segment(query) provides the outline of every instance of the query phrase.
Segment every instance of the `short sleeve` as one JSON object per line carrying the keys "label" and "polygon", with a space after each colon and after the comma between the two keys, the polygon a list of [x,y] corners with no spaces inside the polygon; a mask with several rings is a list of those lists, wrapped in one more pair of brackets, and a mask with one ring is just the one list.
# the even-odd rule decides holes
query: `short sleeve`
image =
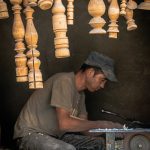
{"label": "short sleeve", "polygon": [[65,79],[61,78],[63,79],[58,79],[53,82],[52,91],[51,101],[51,105],[55,107],[58,107],[70,110],[72,107],[72,102],[73,96],[72,87],[71,80],[70,80],[66,78]]}

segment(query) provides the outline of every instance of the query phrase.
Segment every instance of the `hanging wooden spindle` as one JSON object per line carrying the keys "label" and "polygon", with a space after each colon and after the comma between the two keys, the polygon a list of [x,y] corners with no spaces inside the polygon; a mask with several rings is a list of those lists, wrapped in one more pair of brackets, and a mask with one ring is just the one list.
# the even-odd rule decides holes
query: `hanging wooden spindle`
{"label": "hanging wooden spindle", "polygon": [[26,7],[27,7],[28,3],[29,3],[28,0],[23,0],[23,6]]}
{"label": "hanging wooden spindle", "polygon": [[120,9],[121,7],[120,15],[124,16],[125,14],[126,16],[126,11],[125,11],[127,4],[126,5],[127,1],[128,0],[122,0],[121,2]]}
{"label": "hanging wooden spindle", "polygon": [[0,19],[5,19],[9,17],[7,6],[7,4],[2,0],[0,0]]}
{"label": "hanging wooden spindle", "polygon": [[74,0],[68,0],[67,11],[67,24],[69,25],[73,25],[74,19],[74,5],[73,4]]}
{"label": "hanging wooden spindle", "polygon": [[93,17],[90,21],[89,24],[94,28],[88,33],[93,34],[104,34],[107,32],[103,29],[102,28],[105,24],[106,23],[104,19],[101,17],[105,12],[105,5],[103,0],[90,0],[88,6],[88,10],[89,14]]}
{"label": "hanging wooden spindle", "polygon": [[20,4],[22,3],[22,0],[10,0],[11,4],[13,4],[12,11],[13,9],[14,15],[14,20],[13,24],[12,33],[16,43],[15,46],[15,50],[17,53],[16,57],[15,55],[16,71],[16,76],[17,76],[16,78],[17,82],[24,82],[28,81],[27,74],[28,76],[28,69],[26,63],[27,63],[27,59],[25,53],[24,55],[25,47],[23,41],[25,33],[24,27],[21,17],[20,12],[21,8]]}
{"label": "hanging wooden spindle", "polygon": [[67,35],[66,37],[67,28],[67,24],[66,15],[64,14],[65,12],[65,7],[63,5],[61,0],[55,0],[52,10],[53,15],[52,19],[53,25],[53,30],[55,34],[55,36],[56,36],[54,40],[55,47],[56,51],[55,49],[55,54],[56,58],[63,58],[68,57],[70,56],[69,47],[69,43]]}
{"label": "hanging wooden spindle", "polygon": [[51,8],[53,4],[53,0],[40,0],[38,1],[38,5],[42,10],[46,10]]}
{"label": "hanging wooden spindle", "polygon": [[36,48],[37,48],[38,36],[37,32],[33,23],[33,17],[32,17],[34,10],[29,6],[27,6],[24,11],[24,14],[25,12],[27,22],[26,27],[25,39],[27,46],[29,49],[29,50],[26,55],[29,59],[27,63],[29,68],[28,81],[29,79],[29,88],[32,89],[43,88],[42,75],[40,69],[39,70],[41,62],[40,61],[37,57],[39,57],[40,53]]}
{"label": "hanging wooden spindle", "polygon": [[29,6],[33,7],[37,6],[37,0],[28,0]]}
{"label": "hanging wooden spindle", "polygon": [[109,5],[108,13],[110,20],[111,23],[109,24],[109,28],[107,32],[109,32],[109,38],[117,38],[117,33],[119,32],[118,27],[118,25],[116,23],[119,16],[119,10],[118,1],[116,0],[111,0],[110,7]]}
{"label": "hanging wooden spindle", "polygon": [[131,0],[129,0],[127,4],[127,7],[132,10],[136,9],[137,7],[137,3],[135,1]]}
{"label": "hanging wooden spindle", "polygon": [[126,8],[126,16],[125,17],[127,21],[127,29],[128,31],[135,30],[137,27],[136,23],[135,25],[135,20],[133,18],[133,10],[128,8]]}
{"label": "hanging wooden spindle", "polygon": [[138,5],[138,9],[149,10],[150,10],[150,0],[144,0],[144,2],[142,2]]}

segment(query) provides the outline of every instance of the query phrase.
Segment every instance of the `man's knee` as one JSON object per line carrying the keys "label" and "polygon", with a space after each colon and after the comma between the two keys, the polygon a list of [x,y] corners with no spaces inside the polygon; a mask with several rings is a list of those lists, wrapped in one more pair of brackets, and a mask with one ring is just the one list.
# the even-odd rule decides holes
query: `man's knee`
{"label": "man's knee", "polygon": [[67,144],[67,146],[63,149],[68,150],[76,150],[76,149],[73,145]]}
{"label": "man's knee", "polygon": [[64,142],[60,144],[59,142],[57,143],[47,143],[40,145],[42,146],[42,150],[49,150],[47,149],[54,150],[76,150],[76,149],[73,145],[66,143],[64,143]]}

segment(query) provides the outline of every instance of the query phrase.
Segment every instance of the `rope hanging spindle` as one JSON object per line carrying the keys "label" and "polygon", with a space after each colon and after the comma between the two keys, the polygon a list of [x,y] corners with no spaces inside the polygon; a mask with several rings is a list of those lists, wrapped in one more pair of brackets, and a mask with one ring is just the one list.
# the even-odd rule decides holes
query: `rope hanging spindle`
{"label": "rope hanging spindle", "polygon": [[0,19],[5,19],[9,17],[8,10],[6,2],[5,2],[2,0],[0,0]]}
{"label": "rope hanging spindle", "polygon": [[68,57],[70,56],[69,45],[69,41],[67,35],[66,37],[67,29],[67,22],[65,13],[65,9],[64,5],[63,5],[61,0],[55,0],[52,10],[53,16],[52,15],[53,30],[55,34],[54,42],[55,46],[55,54],[56,58],[63,58]]}
{"label": "rope hanging spindle", "polygon": [[119,8],[118,1],[116,0],[111,0],[110,5],[108,11],[108,15],[110,19],[111,24],[110,22],[109,27],[109,28],[107,32],[109,32],[109,38],[117,38],[117,33],[119,32],[117,22],[118,17],[119,19],[119,11],[120,13]]}
{"label": "rope hanging spindle", "polygon": [[40,53],[36,48],[37,48],[38,36],[38,34],[34,25],[33,21],[33,17],[32,17],[34,10],[29,6],[27,6],[24,11],[24,14],[25,12],[27,22],[26,27],[25,39],[27,46],[29,49],[29,50],[26,55],[29,59],[27,63],[29,68],[28,81],[29,79],[29,87],[30,89],[34,89],[43,88],[43,83],[42,74],[39,68],[41,63],[39,59],[36,57],[39,57]]}
{"label": "rope hanging spindle", "polygon": [[26,49],[24,44],[23,42],[25,34],[25,30],[24,27],[20,13],[21,13],[20,10],[22,9],[20,5],[22,2],[22,0],[10,0],[11,4],[13,5],[12,9],[14,13],[14,20],[12,29],[12,33],[16,43],[15,46],[15,50],[17,53],[16,57],[15,55],[16,71],[16,76],[17,76],[16,78],[17,82],[24,82],[28,81],[27,75],[28,75],[27,61],[26,55],[24,53],[25,49]]}
{"label": "rope hanging spindle", "polygon": [[67,24],[69,25],[73,25],[74,23],[74,3],[73,5],[74,0],[68,0],[67,11]]}
{"label": "rope hanging spindle", "polygon": [[105,34],[106,32],[102,27],[105,25],[106,21],[101,17],[105,12],[105,10],[106,8],[103,0],[90,0],[88,6],[88,10],[89,14],[93,17],[90,21],[89,23],[92,28],[94,28],[88,33],[93,34]]}

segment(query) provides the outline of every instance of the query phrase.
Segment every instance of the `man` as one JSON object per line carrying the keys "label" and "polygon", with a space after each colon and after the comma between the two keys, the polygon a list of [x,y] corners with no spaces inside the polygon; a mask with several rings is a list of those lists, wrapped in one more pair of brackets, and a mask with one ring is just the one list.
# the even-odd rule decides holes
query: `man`
{"label": "man", "polygon": [[[73,72],[69,73],[59,73],[49,78],[45,83],[43,89],[38,90],[33,93],[26,104],[21,112],[15,125],[14,136],[15,139],[20,139],[19,145],[19,149],[27,150],[35,150],[33,149],[42,150],[70,150],[81,149],[85,146],[81,141],[95,140],[95,144],[99,149],[103,149],[103,145],[101,140],[97,140],[97,138],[84,136],[85,135],[77,135],[73,133],[81,133],[89,130],[95,128],[121,128],[122,126],[118,123],[114,123],[110,121],[91,121],[87,119],[87,114],[85,106],[85,101],[84,90],[87,89],[92,92],[96,91],[104,87],[107,80],[113,81],[117,81],[114,72],[113,60],[108,57],[98,53],[99,52],[91,52],[87,59],[81,67],[79,71],[75,75]],[[69,136],[70,140],[66,138]]]}

